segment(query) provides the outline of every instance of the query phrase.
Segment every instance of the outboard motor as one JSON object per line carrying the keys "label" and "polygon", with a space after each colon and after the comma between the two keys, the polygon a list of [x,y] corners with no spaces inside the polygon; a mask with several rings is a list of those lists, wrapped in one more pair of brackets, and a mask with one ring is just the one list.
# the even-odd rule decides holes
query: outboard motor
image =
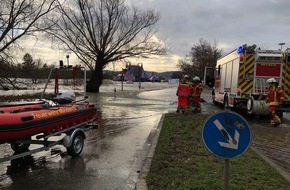
{"label": "outboard motor", "polygon": [[54,98],[54,101],[59,104],[66,104],[74,102],[76,100],[76,96],[74,92],[72,91],[64,91],[66,92],[61,92],[57,94],[56,98]]}

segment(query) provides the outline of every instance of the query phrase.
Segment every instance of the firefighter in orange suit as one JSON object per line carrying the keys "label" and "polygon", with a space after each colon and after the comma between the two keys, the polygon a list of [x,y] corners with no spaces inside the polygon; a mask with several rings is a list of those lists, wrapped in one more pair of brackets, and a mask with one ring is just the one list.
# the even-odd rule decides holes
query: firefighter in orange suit
{"label": "firefighter in orange suit", "polygon": [[269,105],[270,122],[271,126],[276,127],[280,125],[281,124],[281,120],[279,116],[277,114],[277,109],[280,104],[284,102],[284,93],[282,87],[278,85],[278,82],[273,78],[271,78],[267,80],[267,83],[269,83],[269,87],[267,95],[266,101]]}
{"label": "firefighter in orange suit", "polygon": [[197,76],[196,75],[193,79],[193,82],[190,89],[190,93],[191,111],[195,113],[200,113],[201,111],[201,106],[200,102],[201,94],[203,90],[203,86],[201,82],[199,77]]}
{"label": "firefighter in orange suit", "polygon": [[189,79],[188,75],[184,75],[180,81],[178,86],[177,89],[176,95],[178,96],[178,107],[176,112],[178,113],[180,112],[184,113],[186,108],[188,105],[189,99],[190,87],[189,82],[188,84]]}

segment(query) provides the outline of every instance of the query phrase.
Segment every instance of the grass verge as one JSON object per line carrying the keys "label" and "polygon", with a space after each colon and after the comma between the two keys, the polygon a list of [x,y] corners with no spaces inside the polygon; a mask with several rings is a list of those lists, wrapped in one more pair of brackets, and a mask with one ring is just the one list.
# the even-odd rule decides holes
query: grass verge
{"label": "grass verge", "polygon": [[[224,159],[216,156],[209,152],[204,145],[202,137],[202,127],[209,115],[203,114],[192,115],[188,114],[183,114],[167,113],[165,117],[156,148],[149,173],[146,177],[147,188],[150,190],[195,190],[224,189],[224,178],[223,174],[224,164]],[[283,190],[290,190],[290,184],[274,169],[258,155],[253,150],[249,148],[244,154],[238,157],[230,159],[229,189],[234,190],[272,190],[276,189]]]}

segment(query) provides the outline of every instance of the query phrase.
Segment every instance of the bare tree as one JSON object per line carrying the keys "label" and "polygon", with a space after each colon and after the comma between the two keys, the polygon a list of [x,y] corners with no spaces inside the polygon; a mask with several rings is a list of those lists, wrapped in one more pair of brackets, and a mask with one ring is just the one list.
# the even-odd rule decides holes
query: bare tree
{"label": "bare tree", "polygon": [[179,60],[178,66],[182,71],[191,76],[198,76],[202,79],[204,76],[205,67],[210,67],[215,68],[216,62],[222,55],[222,51],[218,46],[216,42],[212,45],[207,41],[201,38],[198,43],[194,44],[189,53],[190,54],[186,56],[184,60]]}
{"label": "bare tree", "polygon": [[13,71],[12,64],[10,63],[6,60],[2,58],[0,58],[0,88],[6,90],[10,89],[10,87],[15,88],[14,79],[11,78],[12,74],[11,74]]}
{"label": "bare tree", "polygon": [[[45,28],[41,28],[41,26],[45,26],[42,22],[41,18],[45,16],[53,10],[57,4],[53,3],[57,0],[1,0],[0,7],[0,56],[1,62],[6,61],[10,66],[10,68],[13,68],[13,62],[7,60],[14,59],[10,56],[10,52],[9,50],[12,44],[17,44],[17,41],[25,35],[34,35],[36,31],[41,31]],[[11,79],[12,75],[8,76],[8,72],[1,72],[0,79],[0,87],[5,90],[6,84],[10,84],[13,88],[17,88],[15,78]]]}
{"label": "bare tree", "polygon": [[59,6],[59,15],[58,22],[54,21],[54,30],[49,31],[50,35],[59,40],[64,44],[65,49],[74,53],[90,70],[92,75],[87,84],[87,91],[92,92],[98,92],[103,80],[103,70],[106,65],[111,62],[116,62],[127,58],[138,57],[147,57],[151,55],[159,55],[165,53],[165,49],[159,41],[152,39],[157,31],[153,28],[159,20],[159,15],[150,10],[143,12],[135,8],[130,8],[124,4],[124,0],[71,0]]}
{"label": "bare tree", "polygon": [[34,60],[32,56],[28,53],[27,53],[23,56],[22,60],[23,60],[21,72],[22,70],[22,76],[26,78],[31,78],[32,80],[32,84],[36,84],[38,79],[40,78],[40,75],[39,75],[41,67],[42,67],[42,61],[40,59]]}
{"label": "bare tree", "polygon": [[40,28],[41,22],[41,18],[53,10],[55,0],[1,0],[0,9],[0,56],[7,53],[7,49],[19,39],[25,35],[32,35],[36,32],[41,30]]}

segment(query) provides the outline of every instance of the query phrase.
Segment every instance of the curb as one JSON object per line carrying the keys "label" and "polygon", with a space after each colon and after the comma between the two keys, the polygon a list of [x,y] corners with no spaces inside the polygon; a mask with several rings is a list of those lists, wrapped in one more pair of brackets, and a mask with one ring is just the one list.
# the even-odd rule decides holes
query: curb
{"label": "curb", "polygon": [[[147,151],[147,155],[145,159],[139,175],[136,183],[135,190],[148,190],[146,181],[146,177],[149,172],[151,164],[151,162],[153,158],[155,150],[158,140],[162,126],[164,119],[165,114],[162,114],[161,118],[157,126],[151,130],[151,131],[145,144],[147,145],[151,145],[146,149],[150,149],[148,150]],[[151,142],[150,140],[151,138]]]}
{"label": "curb", "polygon": [[[165,114],[162,114],[162,115],[159,122],[157,126],[152,129],[146,141],[145,145],[143,149],[147,155],[144,161],[140,172],[136,182],[135,189],[136,190],[148,190],[146,180],[146,176],[148,175],[156,147],[163,123]],[[285,178],[286,181],[290,183],[290,174],[286,172],[277,164],[271,160],[265,155],[261,152],[255,148],[251,146],[250,148],[264,160],[281,175]]]}
{"label": "curb", "polygon": [[273,168],[284,177],[286,181],[290,184],[290,174],[289,174],[282,169],[278,165],[268,158],[268,157],[258,150],[256,148],[250,147],[251,149],[263,159]]}

